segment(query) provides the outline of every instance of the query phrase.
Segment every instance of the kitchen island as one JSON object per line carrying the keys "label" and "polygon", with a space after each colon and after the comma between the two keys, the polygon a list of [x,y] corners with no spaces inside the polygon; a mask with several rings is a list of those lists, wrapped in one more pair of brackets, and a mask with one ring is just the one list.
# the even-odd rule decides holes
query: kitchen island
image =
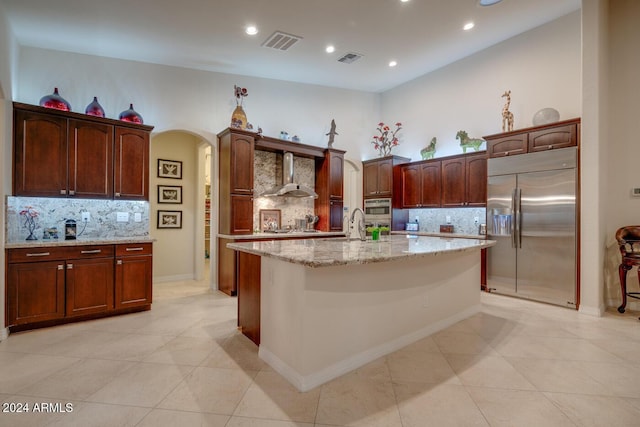
{"label": "kitchen island", "polygon": [[490,240],[392,235],[385,241],[366,241],[342,239],[273,240],[228,244],[229,248],[237,251],[250,262],[259,262],[261,272],[257,282],[259,300],[244,301],[242,292],[238,296],[239,311],[246,302],[260,312],[259,356],[300,390],[306,391],[466,318],[480,310],[480,250],[496,243]]}

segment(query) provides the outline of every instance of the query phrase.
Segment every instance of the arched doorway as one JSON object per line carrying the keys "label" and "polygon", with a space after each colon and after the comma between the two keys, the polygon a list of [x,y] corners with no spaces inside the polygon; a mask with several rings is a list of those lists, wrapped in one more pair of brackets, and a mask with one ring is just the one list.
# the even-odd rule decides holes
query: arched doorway
{"label": "arched doorway", "polygon": [[[191,281],[207,281],[210,289],[217,289],[215,263],[209,260],[216,260],[215,245],[205,240],[205,220],[210,222],[209,234],[214,237],[217,232],[217,206],[211,202],[208,218],[205,211],[207,191],[212,201],[217,199],[217,182],[210,178],[207,189],[206,172],[211,177],[217,176],[214,159],[216,151],[212,142],[203,136],[187,130],[165,130],[152,134],[150,160],[152,172],[150,178],[150,213],[151,217],[150,234],[154,241],[154,267],[153,275],[155,283],[172,282],[181,283]],[[159,178],[155,170],[159,159],[180,162],[182,174],[180,179]],[[158,229],[156,220],[159,210],[179,211],[182,222],[179,229]],[[174,203],[161,202],[159,192],[167,187],[177,190],[181,196],[181,201]]]}

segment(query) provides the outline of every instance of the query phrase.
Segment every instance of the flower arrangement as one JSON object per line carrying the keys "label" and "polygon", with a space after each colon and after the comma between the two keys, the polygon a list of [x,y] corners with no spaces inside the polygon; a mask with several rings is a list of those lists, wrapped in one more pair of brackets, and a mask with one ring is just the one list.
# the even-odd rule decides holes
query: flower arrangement
{"label": "flower arrangement", "polygon": [[242,104],[244,97],[248,96],[248,92],[246,88],[242,88],[236,85],[234,85],[234,91],[236,99],[236,102],[237,106],[242,106]]}
{"label": "flower arrangement", "polygon": [[372,143],[375,149],[379,151],[380,156],[390,155],[393,147],[399,145],[399,141],[396,135],[402,128],[402,123],[398,122],[395,124],[396,128],[394,131],[391,131],[390,127],[382,122],[380,122],[377,129],[380,135],[374,135]]}
{"label": "flower arrangement", "polygon": [[29,235],[25,240],[37,240],[33,233],[37,227],[35,222],[35,218],[37,218],[39,214],[32,206],[28,206],[19,212],[20,215],[25,217],[24,227],[29,231]]}

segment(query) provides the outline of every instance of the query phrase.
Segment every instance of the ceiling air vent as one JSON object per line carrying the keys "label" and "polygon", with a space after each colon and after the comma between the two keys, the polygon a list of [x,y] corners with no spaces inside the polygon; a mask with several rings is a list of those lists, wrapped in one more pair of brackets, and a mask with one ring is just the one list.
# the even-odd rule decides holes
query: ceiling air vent
{"label": "ceiling air vent", "polygon": [[287,50],[300,40],[302,39],[302,37],[285,33],[280,31],[276,31],[263,42],[261,46],[278,50],[286,51]]}
{"label": "ceiling air vent", "polygon": [[361,58],[362,58],[363,55],[357,53],[351,52],[344,55],[338,59],[338,62],[349,64],[354,62]]}

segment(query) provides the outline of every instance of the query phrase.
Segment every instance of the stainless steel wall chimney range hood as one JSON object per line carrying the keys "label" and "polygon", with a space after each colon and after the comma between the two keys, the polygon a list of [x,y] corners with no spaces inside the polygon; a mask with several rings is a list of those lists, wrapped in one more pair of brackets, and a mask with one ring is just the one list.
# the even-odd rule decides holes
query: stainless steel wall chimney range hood
{"label": "stainless steel wall chimney range hood", "polygon": [[278,185],[260,194],[260,197],[295,197],[302,198],[306,197],[311,198],[318,198],[317,193],[311,188],[304,185],[293,183],[294,171],[294,155],[290,152],[285,152],[283,156],[283,181],[282,185]]}

